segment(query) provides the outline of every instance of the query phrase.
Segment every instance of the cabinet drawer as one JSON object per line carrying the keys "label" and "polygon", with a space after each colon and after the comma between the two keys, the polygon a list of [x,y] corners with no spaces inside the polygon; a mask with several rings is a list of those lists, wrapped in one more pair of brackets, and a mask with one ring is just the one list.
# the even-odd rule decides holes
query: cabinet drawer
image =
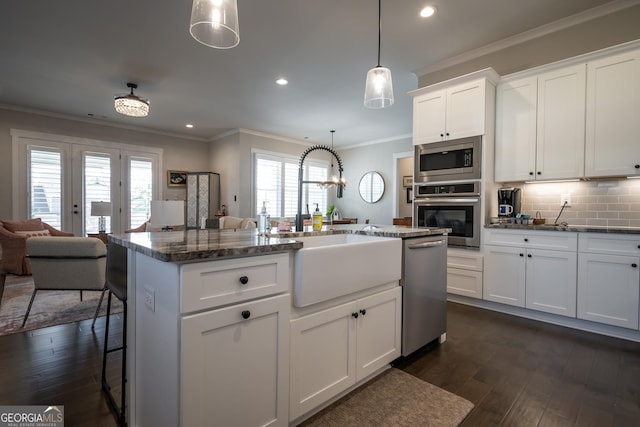
{"label": "cabinet drawer", "polygon": [[482,299],[483,287],[482,281],[483,279],[483,273],[480,271],[476,271],[453,268],[447,268],[447,292],[453,294],[480,299]]}
{"label": "cabinet drawer", "polygon": [[613,234],[603,233],[581,233],[579,239],[579,251],[604,254],[640,256],[640,235],[626,235],[617,233]]}
{"label": "cabinet drawer", "polygon": [[528,248],[573,251],[577,250],[578,233],[573,232],[555,231],[541,231],[533,230],[529,231],[523,230],[502,230],[488,229],[486,235],[486,243],[489,244],[507,246],[515,246]]}
{"label": "cabinet drawer", "polygon": [[181,269],[181,313],[187,313],[266,296],[287,291],[289,287],[289,254],[285,253],[275,254],[183,265]]}
{"label": "cabinet drawer", "polygon": [[477,271],[481,272],[483,269],[483,254],[476,251],[471,251],[462,249],[448,248],[447,253],[447,267],[461,269]]}

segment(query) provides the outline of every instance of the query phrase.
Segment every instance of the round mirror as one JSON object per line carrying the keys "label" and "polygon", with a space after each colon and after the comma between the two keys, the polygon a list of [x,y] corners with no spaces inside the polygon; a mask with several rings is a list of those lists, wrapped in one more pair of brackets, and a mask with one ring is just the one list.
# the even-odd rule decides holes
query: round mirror
{"label": "round mirror", "polygon": [[384,192],[384,179],[378,172],[370,171],[363,175],[359,183],[359,193],[363,200],[368,203],[376,203],[381,199]]}

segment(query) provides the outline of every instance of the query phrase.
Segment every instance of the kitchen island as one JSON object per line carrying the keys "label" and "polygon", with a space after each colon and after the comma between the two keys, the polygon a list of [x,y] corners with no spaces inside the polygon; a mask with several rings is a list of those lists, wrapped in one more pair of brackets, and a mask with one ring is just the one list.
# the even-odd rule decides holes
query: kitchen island
{"label": "kitchen island", "polygon": [[[128,418],[130,426],[172,425],[288,425],[290,421],[289,404],[291,297],[292,286],[293,256],[304,244],[285,234],[259,236],[255,230],[192,230],[180,232],[135,233],[109,236],[110,243],[128,247],[128,300],[129,317],[127,342],[128,350]],[[409,227],[341,226],[325,227],[321,234],[351,233],[395,237],[406,235],[438,235],[448,230],[410,229]],[[373,292],[386,295],[394,294],[397,302],[400,287],[397,280],[379,286],[365,294],[353,294],[352,301],[373,301]],[[398,344],[396,350],[377,362],[385,365],[398,356],[400,349]],[[387,368],[382,368],[356,383],[367,381]],[[395,322],[397,330],[391,332],[399,336],[400,322]],[[375,319],[373,309],[366,319]]]}

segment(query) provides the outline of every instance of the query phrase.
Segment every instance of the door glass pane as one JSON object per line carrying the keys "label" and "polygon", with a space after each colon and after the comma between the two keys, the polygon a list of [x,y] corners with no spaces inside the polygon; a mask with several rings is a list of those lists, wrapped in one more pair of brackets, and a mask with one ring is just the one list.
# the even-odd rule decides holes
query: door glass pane
{"label": "door glass pane", "polygon": [[[91,202],[111,202],[111,159],[109,155],[99,154],[85,154],[84,159],[84,223],[85,233],[97,233],[99,230],[99,222],[100,216],[92,216],[96,213],[91,213]],[[106,233],[111,232],[111,215],[104,216]]]}
{"label": "door glass pane", "polygon": [[58,151],[35,149],[30,149],[29,154],[30,162],[29,166],[30,213],[31,218],[40,218],[45,222],[57,229],[62,229],[61,201],[62,199],[62,163],[61,153]]}
{"label": "door glass pane", "polygon": [[138,227],[149,219],[150,215],[150,203],[152,199],[153,189],[153,165],[151,160],[139,159],[131,159],[129,167],[130,187],[129,186],[130,208],[129,223],[128,228]]}

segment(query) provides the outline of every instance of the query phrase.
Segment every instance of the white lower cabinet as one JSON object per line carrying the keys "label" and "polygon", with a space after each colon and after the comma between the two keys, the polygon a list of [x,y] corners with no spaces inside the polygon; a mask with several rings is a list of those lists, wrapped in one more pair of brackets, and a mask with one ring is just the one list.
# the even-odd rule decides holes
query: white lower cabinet
{"label": "white lower cabinet", "polygon": [[485,245],[484,257],[485,261],[484,270],[483,299],[487,300],[521,307],[525,307],[525,266],[524,249],[516,247],[501,246],[493,245]]}
{"label": "white lower cabinet", "polygon": [[183,317],[181,321],[182,334],[181,347],[181,381],[182,399],[180,403],[181,426],[288,426],[287,396],[288,389],[290,294],[285,294]]}
{"label": "white lower cabinet", "polygon": [[639,330],[640,278],[640,238],[636,236],[610,235],[584,233],[580,236],[578,286],[578,318],[631,329]]}
{"label": "white lower cabinet", "polygon": [[447,253],[447,292],[453,294],[461,295],[473,298],[482,299],[483,295],[482,283],[483,281],[483,255],[479,251],[453,248],[448,248]]}
{"label": "white lower cabinet", "polygon": [[529,232],[490,230],[487,241],[504,243],[499,245],[489,244],[484,246],[484,274],[483,297],[486,300],[571,317],[576,317],[577,256],[576,252],[577,238],[576,233],[542,232]]}
{"label": "white lower cabinet", "polygon": [[309,412],[391,362],[401,355],[401,316],[402,294],[401,286],[298,318],[291,321],[290,406],[290,421],[294,420]]}

